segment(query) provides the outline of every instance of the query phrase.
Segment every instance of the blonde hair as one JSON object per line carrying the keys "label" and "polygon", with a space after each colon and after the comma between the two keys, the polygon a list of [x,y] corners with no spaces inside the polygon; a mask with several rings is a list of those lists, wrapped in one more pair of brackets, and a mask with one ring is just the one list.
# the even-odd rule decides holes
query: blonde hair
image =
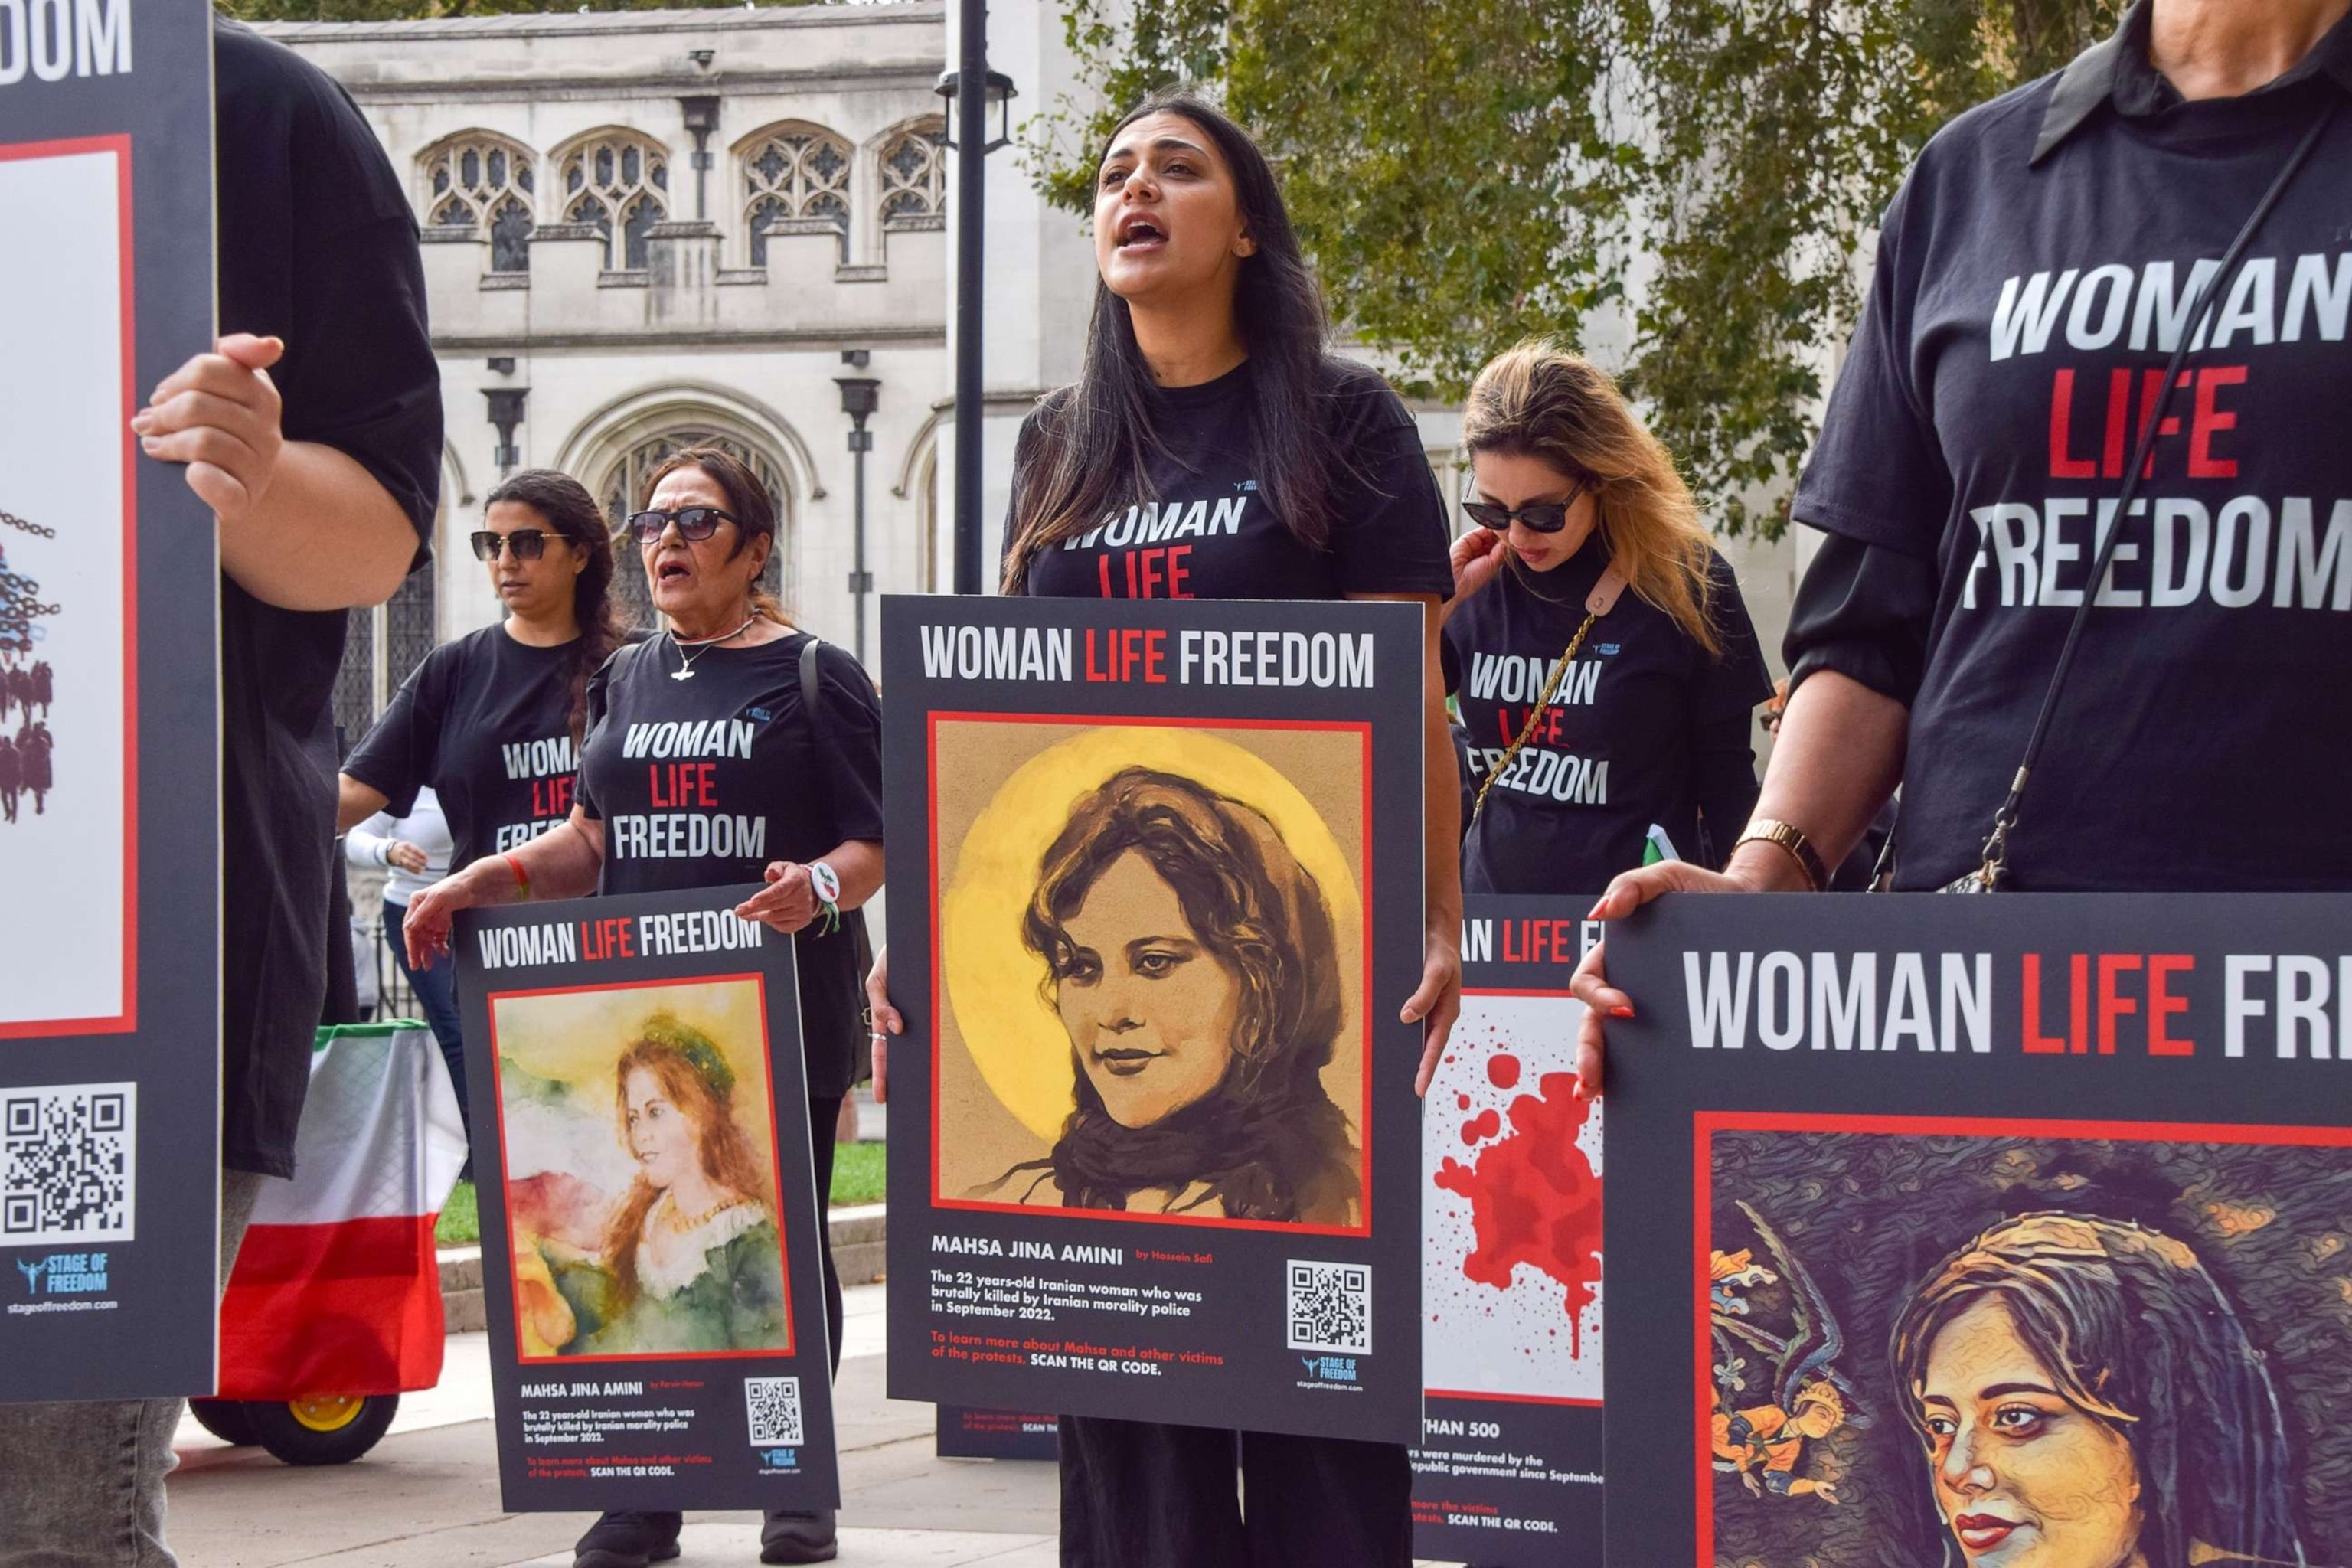
{"label": "blonde hair", "polygon": [[1619,573],[1638,596],[1666,615],[1713,656],[1720,658],[1724,645],[1712,619],[1711,535],[1665,447],[1642,424],[1611,377],[1590,362],[1548,340],[1532,338],[1495,358],[1480,371],[1469,393],[1464,418],[1464,446],[1473,458],[1489,452],[1524,455],[1588,481],[1595,499],[1598,534]]}

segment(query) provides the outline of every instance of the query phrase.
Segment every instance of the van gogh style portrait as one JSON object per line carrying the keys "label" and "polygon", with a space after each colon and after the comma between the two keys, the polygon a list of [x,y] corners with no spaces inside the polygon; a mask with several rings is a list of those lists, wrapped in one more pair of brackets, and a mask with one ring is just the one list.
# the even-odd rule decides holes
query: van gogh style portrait
{"label": "van gogh style portrait", "polygon": [[[942,1127],[964,1106],[981,1128],[971,1143],[944,1131],[940,1141],[940,1197],[995,1205],[1081,1208],[1193,1219],[1352,1229],[1363,1224],[1360,1005],[1362,926],[1351,860],[1296,784],[1230,738],[1172,728],[1057,729],[977,815],[944,902],[940,948],[962,1064],[979,1068],[977,1092],[942,1097]],[[1321,748],[1340,768],[1338,785],[1361,790],[1356,736],[1340,733]],[[989,1139],[985,1128],[1007,1110],[1025,1123],[1026,1139]],[[986,963],[959,945],[986,942]],[[1002,1150],[992,1165],[977,1145]]]}
{"label": "van gogh style portrait", "polygon": [[1712,1133],[1714,1231],[1706,1289],[1713,1378],[1707,1398],[1717,1559],[1777,1568],[1811,1562],[1960,1568],[2190,1568],[2232,1564],[2321,1568],[2352,1560],[2352,1450],[2339,1415],[2352,1387],[2352,1148],[2160,1139],[2063,1140],[1744,1130]]}
{"label": "van gogh style portrait", "polygon": [[760,983],[749,977],[732,981],[492,998],[520,1352],[523,1360],[778,1352],[791,1350]]}

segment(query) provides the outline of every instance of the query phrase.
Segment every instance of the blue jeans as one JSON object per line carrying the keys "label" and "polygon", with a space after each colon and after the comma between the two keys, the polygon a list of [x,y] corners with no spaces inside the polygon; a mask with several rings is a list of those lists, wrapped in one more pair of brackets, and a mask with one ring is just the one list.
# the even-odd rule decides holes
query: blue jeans
{"label": "blue jeans", "polygon": [[446,956],[423,971],[409,966],[402,932],[407,907],[386,900],[383,905],[383,933],[385,943],[401,973],[407,978],[443,1056],[466,1129],[470,1137],[470,1117],[461,1026],[455,994],[455,956]]}

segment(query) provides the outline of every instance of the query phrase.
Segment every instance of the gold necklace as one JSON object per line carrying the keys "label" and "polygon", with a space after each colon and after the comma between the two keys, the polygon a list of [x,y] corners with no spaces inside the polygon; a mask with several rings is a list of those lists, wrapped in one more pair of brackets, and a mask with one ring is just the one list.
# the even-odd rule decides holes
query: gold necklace
{"label": "gold necklace", "polygon": [[728,1195],[723,1197],[709,1208],[698,1215],[687,1215],[681,1213],[674,1197],[669,1199],[666,1223],[674,1233],[684,1234],[698,1228],[729,1209],[741,1205],[745,1201],[739,1196]]}

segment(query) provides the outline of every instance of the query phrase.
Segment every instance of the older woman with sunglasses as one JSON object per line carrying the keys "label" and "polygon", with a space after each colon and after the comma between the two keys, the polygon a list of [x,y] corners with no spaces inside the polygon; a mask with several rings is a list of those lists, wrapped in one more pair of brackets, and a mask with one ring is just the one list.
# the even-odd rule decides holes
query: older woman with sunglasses
{"label": "older woman with sunglasses", "polygon": [[[345,832],[379,811],[391,819],[408,818],[423,791],[437,796],[452,845],[434,874],[517,846],[566,819],[584,719],[586,682],[624,637],[611,602],[614,554],[602,511],[579,482],[553,469],[516,473],[492,491],[471,544],[506,615],[499,623],[434,648],[404,682],[374,726],[345,763],[339,780],[338,828]],[[417,844],[389,834],[376,841],[380,862],[394,873],[383,904],[385,939],[423,1004],[451,1073],[462,1110],[467,1103],[450,967],[412,968],[399,933],[410,903],[429,879],[426,852]]]}
{"label": "older woman with sunglasses", "polygon": [[[821,1215],[829,1192],[834,1131],[862,1032],[861,906],[881,887],[884,872],[879,702],[869,677],[845,650],[817,644],[814,710],[803,699],[803,657],[813,642],[757,584],[776,543],[773,504],[750,469],[724,450],[697,447],[674,455],[656,470],[643,509],[627,520],[665,633],[615,653],[590,683],[575,802],[565,825],[519,847],[478,860],[414,900],[405,927],[413,961],[445,949],[456,910],[525,900],[767,884],[734,911],[795,937],[815,1184]],[[608,1513],[578,1542],[576,1568],[636,1568],[677,1555],[678,1511]],[[762,1535],[763,1563],[825,1562],[836,1554],[833,1517],[771,1513]],[[686,760],[624,756],[630,734],[676,734],[688,727],[719,738]],[[839,1358],[840,1289],[829,1254],[824,1261],[833,1355]]]}
{"label": "older woman with sunglasses", "polygon": [[1720,865],[1758,796],[1748,714],[1772,689],[1737,585],[1663,447],[1644,429],[1608,376],[1580,358],[1544,342],[1529,342],[1503,354],[1482,370],[1467,400],[1464,434],[1476,492],[1464,506],[1475,526],[1453,548],[1456,594],[1445,609],[1444,667],[1469,735],[1475,790],[1462,866],[1465,892],[1590,893],[1654,855]]}

